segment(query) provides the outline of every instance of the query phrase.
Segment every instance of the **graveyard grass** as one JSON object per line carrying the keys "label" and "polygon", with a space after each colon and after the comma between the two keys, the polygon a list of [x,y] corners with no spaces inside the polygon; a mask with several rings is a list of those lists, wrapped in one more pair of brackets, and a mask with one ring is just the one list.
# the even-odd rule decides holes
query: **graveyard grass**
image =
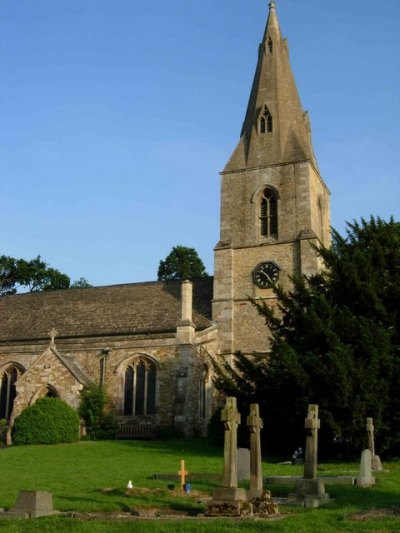
{"label": "graveyard grass", "polygon": [[[103,513],[120,512],[155,512],[188,513],[194,516],[204,511],[204,500],[219,483],[211,476],[222,472],[222,449],[210,446],[205,439],[180,439],[154,442],[124,441],[81,442],[74,444],[47,446],[23,446],[0,449],[1,482],[0,487],[0,507],[9,508],[14,506],[19,490],[46,490],[53,494],[54,508],[66,512],[95,512],[100,514],[94,520],[86,521],[57,516],[28,520],[0,520],[0,530],[7,532],[60,532],[64,531],[93,532],[133,531],[138,532],[241,532],[273,531],[278,533],[297,532],[391,532],[400,531],[400,461],[384,463],[384,471],[375,473],[377,484],[368,490],[344,485],[326,486],[327,491],[334,500],[329,506],[313,510],[292,506],[279,506],[284,518],[275,520],[217,519],[164,519],[132,521],[106,521]],[[200,482],[193,481],[191,494],[184,496],[175,480],[175,490],[167,489],[170,481],[152,478],[153,474],[177,474],[181,459],[185,459],[188,473],[211,475]],[[322,463],[319,468],[321,476],[337,475],[358,476],[359,463]],[[302,475],[302,466],[276,465],[277,459],[267,458],[263,465],[263,475]],[[273,497],[286,494],[294,487],[272,486]],[[133,494],[126,495],[126,486],[130,479],[134,485]]]}

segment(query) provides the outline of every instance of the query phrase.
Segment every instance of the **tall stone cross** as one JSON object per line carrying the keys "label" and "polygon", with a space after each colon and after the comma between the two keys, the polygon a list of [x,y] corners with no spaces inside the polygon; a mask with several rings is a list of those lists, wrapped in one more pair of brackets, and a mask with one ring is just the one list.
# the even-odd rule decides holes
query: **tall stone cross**
{"label": "tall stone cross", "polygon": [[250,481],[249,498],[260,498],[263,492],[263,482],[261,458],[261,447],[260,432],[263,427],[263,421],[259,415],[259,404],[250,404],[250,413],[247,419],[247,425],[250,431]]}
{"label": "tall stone cross", "polygon": [[368,438],[368,448],[371,452],[372,460],[372,469],[380,471],[383,469],[380,457],[375,453],[375,446],[374,429],[373,418],[367,418],[367,422],[366,427]]}
{"label": "tall stone cross", "polygon": [[318,405],[312,404],[308,404],[308,414],[305,420],[306,439],[305,452],[304,478],[309,479],[315,479],[317,476],[317,467],[318,445],[318,431],[320,428],[320,421],[318,417]]}
{"label": "tall stone cross", "polygon": [[366,421],[367,419],[366,429],[368,437],[368,449],[371,451],[372,457],[375,456],[375,448],[374,435],[374,431],[373,418],[367,418]]}
{"label": "tall stone cross", "polygon": [[55,344],[55,338],[58,334],[58,331],[53,327],[51,331],[48,333],[50,337],[51,341],[51,346],[54,346]]}
{"label": "tall stone cross", "polygon": [[228,488],[236,488],[238,484],[237,479],[237,428],[241,421],[241,417],[237,410],[237,402],[235,397],[227,397],[225,406],[221,413],[221,420],[224,424],[225,431],[224,434],[224,459],[223,482],[223,487]]}

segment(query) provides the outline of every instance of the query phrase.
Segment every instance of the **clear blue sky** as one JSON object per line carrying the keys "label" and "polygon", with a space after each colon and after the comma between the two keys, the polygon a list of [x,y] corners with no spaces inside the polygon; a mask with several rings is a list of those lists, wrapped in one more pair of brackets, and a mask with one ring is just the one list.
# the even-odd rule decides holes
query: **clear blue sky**
{"label": "clear blue sky", "polygon": [[[219,239],[219,174],[238,141],[268,10],[268,0],[25,0],[0,0],[0,253],[28,259],[40,254],[45,261],[76,279],[83,276],[95,285],[155,280],[158,264],[176,244],[195,247],[211,274],[213,270],[213,248]],[[277,11],[283,35],[288,38],[291,62],[304,108],[310,112],[314,146],[322,175],[332,193],[332,226],[343,232],[345,221],[373,215],[400,218],[400,133],[400,0],[349,0],[277,0]]]}

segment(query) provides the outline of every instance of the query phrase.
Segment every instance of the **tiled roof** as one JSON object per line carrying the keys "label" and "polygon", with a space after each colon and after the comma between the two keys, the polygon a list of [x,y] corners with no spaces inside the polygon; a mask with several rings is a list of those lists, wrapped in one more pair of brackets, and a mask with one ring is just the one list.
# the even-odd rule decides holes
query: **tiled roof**
{"label": "tiled roof", "polygon": [[[20,294],[0,297],[0,342],[49,338],[49,330],[54,327],[58,333],[57,338],[129,334],[174,332],[181,315],[180,282],[149,282],[101,287]],[[193,321],[198,331],[211,325],[211,308],[213,277],[193,280]]]}

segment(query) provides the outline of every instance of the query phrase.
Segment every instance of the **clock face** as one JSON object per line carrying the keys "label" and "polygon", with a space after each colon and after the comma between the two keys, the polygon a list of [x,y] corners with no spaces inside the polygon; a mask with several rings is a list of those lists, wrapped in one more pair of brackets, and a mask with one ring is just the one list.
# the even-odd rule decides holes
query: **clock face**
{"label": "clock face", "polygon": [[269,261],[260,263],[253,271],[253,282],[261,288],[267,288],[272,286],[278,281],[279,277],[280,270],[278,266],[273,262]]}

